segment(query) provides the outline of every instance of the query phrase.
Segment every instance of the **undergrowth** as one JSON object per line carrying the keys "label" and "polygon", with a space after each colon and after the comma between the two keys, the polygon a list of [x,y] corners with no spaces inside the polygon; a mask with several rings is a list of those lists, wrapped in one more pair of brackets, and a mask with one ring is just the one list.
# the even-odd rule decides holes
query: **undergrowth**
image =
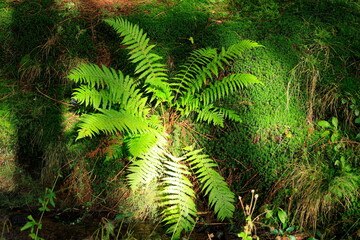
{"label": "undergrowth", "polygon": [[[0,179],[4,192],[1,196],[1,205],[18,206],[36,202],[37,194],[31,195],[29,175],[23,174],[24,169],[30,170],[35,179],[43,179],[43,183],[50,182],[56,169],[61,168],[64,173],[58,187],[58,206],[70,207],[84,205],[91,209],[105,203],[116,209],[123,203],[127,203],[133,212],[141,212],[142,199],[128,195],[128,188],[122,184],[127,160],[118,148],[118,158],[111,159],[104,153],[112,151],[109,142],[118,140],[106,136],[81,142],[74,142],[79,115],[87,112],[79,106],[70,106],[72,84],[63,77],[80,62],[93,62],[116,68],[124,69],[124,73],[130,73],[135,69],[127,62],[124,51],[118,49],[116,35],[100,19],[121,14],[142,27],[157,46],[156,53],[165,57],[170,75],[174,73],[192,50],[204,47],[229,46],[242,39],[252,39],[264,45],[264,49],[251,53],[226,71],[232,73],[245,72],[257,75],[264,85],[232,96],[218,104],[241,112],[242,123],[225,122],[223,129],[197,124],[191,124],[185,119],[175,127],[175,133],[192,143],[203,144],[219,166],[220,171],[237,196],[247,189],[255,188],[260,196],[257,206],[269,200],[282,209],[292,209],[287,216],[294,216],[293,223],[302,224],[305,229],[314,229],[314,219],[308,216],[317,217],[317,238],[342,238],[349,239],[355,235],[359,225],[359,201],[355,200],[344,209],[333,203],[343,200],[346,195],[330,195],[331,189],[322,188],[312,197],[318,196],[317,201],[326,203],[334,209],[329,216],[320,210],[311,212],[301,209],[301,199],[308,200],[313,196],[304,196],[305,191],[295,192],[293,187],[286,187],[278,183],[297,181],[300,186],[320,187],[313,182],[300,183],[303,179],[295,171],[301,172],[313,179],[328,179],[358,172],[360,128],[359,63],[360,54],[359,21],[359,4],[355,1],[328,0],[324,1],[211,1],[152,1],[126,11],[120,6],[104,9],[85,8],[79,1],[0,1],[0,48],[1,62],[0,99],[0,156],[3,166]],[[321,119],[330,122],[334,116],[338,121],[338,129],[342,137],[336,140],[342,144],[336,153],[330,135],[322,136],[326,131],[317,124]],[[138,214],[138,218],[156,217],[154,209],[148,209],[147,215]],[[19,198],[18,191],[28,193],[27,197]],[[331,202],[321,199],[321,195],[330,196]],[[342,171],[343,166],[350,166],[350,171]],[[288,201],[291,196],[297,200]],[[42,183],[32,184],[40,187]]]}

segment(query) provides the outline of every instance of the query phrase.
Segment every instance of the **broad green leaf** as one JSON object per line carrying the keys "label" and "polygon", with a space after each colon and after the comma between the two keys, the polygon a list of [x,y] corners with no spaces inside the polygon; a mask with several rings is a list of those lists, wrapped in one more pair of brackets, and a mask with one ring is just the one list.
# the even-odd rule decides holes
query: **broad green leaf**
{"label": "broad green leaf", "polygon": [[285,224],[287,219],[287,215],[285,211],[281,209],[279,209],[278,212],[278,217],[282,224]]}
{"label": "broad green leaf", "polygon": [[355,121],[355,123],[360,124],[360,118],[356,118]]}
{"label": "broad green leaf", "polygon": [[296,237],[292,235],[289,235],[289,240],[296,240]]}
{"label": "broad green leaf", "polygon": [[19,230],[23,231],[27,229],[32,228],[35,226],[34,222],[30,221],[32,222],[28,222]]}
{"label": "broad green leaf", "polygon": [[336,142],[334,141],[338,140],[339,136],[340,135],[336,132],[332,134],[331,138],[331,142]]}
{"label": "broad green leaf", "polygon": [[271,218],[273,215],[273,210],[268,210],[265,216],[267,218]]}
{"label": "broad green leaf", "polygon": [[331,121],[332,121],[333,126],[336,128],[338,127],[338,119],[335,117],[333,117]]}
{"label": "broad green leaf", "polygon": [[320,127],[327,128],[331,128],[331,127],[330,123],[324,120],[322,120],[317,123]]}
{"label": "broad green leaf", "polygon": [[32,240],[33,239],[38,240],[38,236],[34,233],[30,233],[29,236]]}
{"label": "broad green leaf", "polygon": [[293,227],[289,227],[284,231],[286,232],[290,232],[294,231],[295,228]]}
{"label": "broad green leaf", "polygon": [[329,135],[331,133],[329,132],[331,131],[328,130],[324,131],[321,135],[321,137],[325,137]]}

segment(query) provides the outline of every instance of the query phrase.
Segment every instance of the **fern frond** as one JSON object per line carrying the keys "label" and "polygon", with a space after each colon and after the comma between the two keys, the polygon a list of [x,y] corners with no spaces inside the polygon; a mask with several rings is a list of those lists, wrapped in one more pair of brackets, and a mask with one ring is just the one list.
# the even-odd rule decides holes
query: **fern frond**
{"label": "fern frond", "polygon": [[195,94],[196,88],[191,87],[194,85],[194,79],[202,70],[202,66],[205,66],[211,62],[216,55],[216,49],[207,48],[205,49],[201,49],[193,51],[187,60],[186,63],[180,66],[180,69],[176,75],[172,79],[173,84],[172,85],[172,90],[176,92],[180,90],[184,91],[188,91]]}
{"label": "fern frond", "polygon": [[69,78],[82,85],[76,89],[73,96],[82,104],[89,105],[95,108],[101,107],[106,108],[113,104],[119,104],[121,108],[133,112],[135,115],[146,116],[150,110],[146,107],[147,99],[138,87],[138,83],[132,78],[128,76],[124,76],[122,72],[104,66],[100,67],[94,64],[82,64],[70,72]]}
{"label": "fern frond", "polygon": [[131,134],[144,132],[149,131],[149,128],[146,119],[136,116],[126,111],[122,110],[116,111],[117,110],[112,110],[98,109],[102,113],[88,114],[83,115],[81,119],[82,121],[79,125],[78,135],[77,140],[86,137],[91,137],[98,134],[102,133],[109,134],[114,134],[118,132]]}
{"label": "fern frond", "polygon": [[220,60],[226,62],[229,60],[234,60],[235,58],[242,57],[245,51],[256,48],[261,47],[265,47],[253,41],[249,40],[243,40],[233,45],[232,45],[225,50],[224,47],[222,50],[219,56],[219,59],[222,59]]}
{"label": "fern frond", "polygon": [[139,26],[119,17],[119,18],[105,20],[109,25],[113,27],[120,36],[123,37],[122,44],[127,45],[127,49],[130,49],[129,55],[130,55],[129,59],[132,63],[136,64],[135,73],[139,75],[139,79],[144,79],[144,83],[148,85],[148,91],[153,93],[158,98],[163,101],[171,101],[171,93],[170,88],[167,82],[168,80],[167,70],[164,64],[158,62],[163,58],[158,55],[150,51],[156,46],[154,45],[149,45],[149,39],[147,36]]}
{"label": "fern frond", "polygon": [[124,142],[129,152],[132,157],[136,158],[150,151],[151,148],[156,144],[158,140],[157,136],[158,134],[153,131],[154,130],[140,134],[136,134],[127,136],[124,140]]}
{"label": "fern frond", "polygon": [[108,67],[102,66],[101,68],[95,64],[87,64],[83,63],[71,70],[70,74],[67,76],[69,79],[81,84],[86,84],[93,88],[104,88],[108,82],[112,80],[113,78],[117,76],[116,71],[117,70],[106,68]]}
{"label": "fern frond", "polygon": [[220,107],[214,107],[214,109],[218,110],[222,115],[223,117],[233,121],[241,123],[242,121],[241,117],[237,114],[236,113],[235,111],[228,109]]}
{"label": "fern frond", "polygon": [[236,44],[230,46],[228,49],[222,48],[219,54],[216,49],[201,49],[193,52],[186,63],[179,68],[181,69],[179,72],[174,78],[174,80],[178,81],[177,85],[185,90],[185,92],[190,92],[190,94],[194,94],[195,92],[200,90],[207,81],[207,79],[211,79],[214,77],[218,78],[219,70],[224,70],[223,66],[224,64],[229,65],[231,61],[238,57],[242,56],[244,51],[262,46],[257,43],[249,40],[243,40]]}
{"label": "fern frond", "polygon": [[226,218],[232,218],[235,208],[233,204],[235,200],[234,192],[232,193],[224,179],[217,171],[213,169],[213,168],[218,166],[213,160],[208,157],[208,155],[200,154],[202,150],[195,150],[191,147],[185,149],[189,151],[184,157],[187,157],[186,161],[190,163],[191,167],[195,172],[197,178],[201,184],[201,188],[205,195],[208,196],[210,206],[214,208],[214,212],[217,214],[217,218],[222,221]]}
{"label": "fern frond", "polygon": [[161,199],[161,205],[165,208],[162,213],[164,217],[163,221],[166,225],[170,225],[167,230],[168,233],[172,233],[172,239],[179,239],[180,235],[183,230],[187,232],[191,231],[195,224],[195,219],[197,215],[196,207],[193,198],[195,198],[195,194],[191,182],[185,175],[190,174],[186,166],[179,162],[180,159],[175,158],[168,155],[168,160],[164,162],[165,171],[164,172],[167,176],[161,179],[164,187],[161,191],[163,195]]}
{"label": "fern frond", "polygon": [[126,176],[130,184],[130,188],[135,191],[141,186],[146,186],[146,185],[158,180],[159,177],[163,170],[162,166],[164,161],[166,161],[166,149],[167,143],[166,138],[160,135],[156,135],[156,143],[152,144],[143,143],[143,145],[138,147],[140,150],[137,158],[133,158],[133,162],[129,168],[130,173]]}
{"label": "fern frond", "polygon": [[178,75],[177,75],[172,79],[176,81],[172,86],[173,91],[177,92],[179,96],[176,100],[174,104],[178,110],[182,111],[187,115],[198,106],[211,104],[220,99],[248,85],[261,82],[256,77],[250,74],[232,74],[223,78],[221,81],[215,81],[212,79],[217,79],[220,70],[224,70],[224,65],[229,65],[230,61],[242,55],[244,51],[250,49],[262,46],[254,42],[248,40],[244,40],[227,48],[229,49],[222,48],[219,53],[214,49],[202,49],[194,52],[187,63],[183,65]]}
{"label": "fern frond", "polygon": [[90,106],[96,109],[101,107],[102,108],[111,108],[111,105],[114,104],[114,100],[110,99],[108,91],[101,89],[102,90],[97,90],[87,85],[83,85],[78,88],[74,88],[73,98],[77,100],[79,104],[83,104],[86,106]]}
{"label": "fern frond", "polygon": [[208,122],[206,123],[211,123],[215,125],[219,125],[219,126],[223,127],[224,119],[224,113],[220,111],[212,105],[208,105],[203,108],[195,111],[198,113],[196,121],[197,120],[198,122],[203,121]]}
{"label": "fern frond", "polygon": [[212,83],[200,93],[199,97],[201,102],[206,106],[207,105],[215,102],[220,99],[233,93],[238,90],[248,86],[252,84],[261,83],[254,75],[250,74],[232,74],[226,77],[225,77],[220,81],[216,81]]}

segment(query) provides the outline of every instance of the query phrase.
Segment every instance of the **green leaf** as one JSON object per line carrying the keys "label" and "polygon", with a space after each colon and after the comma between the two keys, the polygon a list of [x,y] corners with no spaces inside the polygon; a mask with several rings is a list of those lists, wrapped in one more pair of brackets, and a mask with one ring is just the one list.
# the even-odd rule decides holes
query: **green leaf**
{"label": "green leaf", "polygon": [[273,210],[268,210],[266,213],[265,217],[268,219],[272,217],[273,215]]}
{"label": "green leaf", "polygon": [[340,135],[336,132],[332,134],[331,138],[331,142],[336,142],[334,141],[338,140],[339,136]]}
{"label": "green leaf", "polygon": [[324,131],[321,135],[321,137],[325,137],[329,135],[331,133],[329,132],[331,131],[328,130]]}
{"label": "green leaf", "polygon": [[334,116],[331,120],[334,127],[337,128],[338,126],[338,119],[335,117]]}
{"label": "green leaf", "polygon": [[355,116],[359,116],[360,114],[360,113],[359,109],[355,109],[355,113],[354,111]]}
{"label": "green leaf", "polygon": [[52,207],[55,207],[55,203],[52,197],[51,199],[50,197],[49,202]]}
{"label": "green leaf", "polygon": [[270,233],[274,234],[278,234],[279,232],[279,230],[275,229],[271,230],[270,229]]}
{"label": "green leaf", "polygon": [[355,121],[355,123],[360,124],[360,118],[356,118]]}
{"label": "green leaf", "polygon": [[192,44],[194,44],[194,40],[193,37],[190,37],[189,40],[191,43]]}
{"label": "green leaf", "polygon": [[290,232],[294,231],[295,228],[293,227],[289,227],[284,231],[286,232]]}
{"label": "green leaf", "polygon": [[296,237],[292,235],[287,236],[289,237],[289,240],[296,240]]}
{"label": "green leaf", "polygon": [[28,215],[27,217],[30,221],[35,222],[36,222],[32,215]]}
{"label": "green leaf", "polygon": [[42,207],[41,208],[40,206],[39,211],[43,212],[44,211],[50,212],[50,209],[46,206]]}
{"label": "green leaf", "polygon": [[33,228],[35,225],[35,223],[31,221],[32,222],[27,222],[20,230],[22,231],[26,230],[30,228]]}
{"label": "green leaf", "polygon": [[331,127],[330,123],[324,120],[322,120],[317,123],[320,127],[327,128],[331,128]]}
{"label": "green leaf", "polygon": [[285,224],[287,219],[287,215],[285,211],[281,209],[279,209],[278,212],[278,217],[282,224]]}
{"label": "green leaf", "polygon": [[29,236],[31,238],[35,240],[38,240],[38,236],[34,233],[30,233]]}

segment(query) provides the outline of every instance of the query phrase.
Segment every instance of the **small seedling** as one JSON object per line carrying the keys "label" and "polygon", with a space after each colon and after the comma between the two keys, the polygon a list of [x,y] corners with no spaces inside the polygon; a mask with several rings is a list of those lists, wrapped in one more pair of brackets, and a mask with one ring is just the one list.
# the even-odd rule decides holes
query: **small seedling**
{"label": "small seedling", "polygon": [[271,219],[277,226],[276,228],[272,227],[270,227],[270,233],[275,234],[282,237],[287,237],[291,240],[296,240],[296,238],[292,235],[290,234],[297,228],[294,226],[289,226],[289,224],[287,212],[280,208],[278,208],[274,210],[269,210],[267,211],[265,216],[267,219]]}

